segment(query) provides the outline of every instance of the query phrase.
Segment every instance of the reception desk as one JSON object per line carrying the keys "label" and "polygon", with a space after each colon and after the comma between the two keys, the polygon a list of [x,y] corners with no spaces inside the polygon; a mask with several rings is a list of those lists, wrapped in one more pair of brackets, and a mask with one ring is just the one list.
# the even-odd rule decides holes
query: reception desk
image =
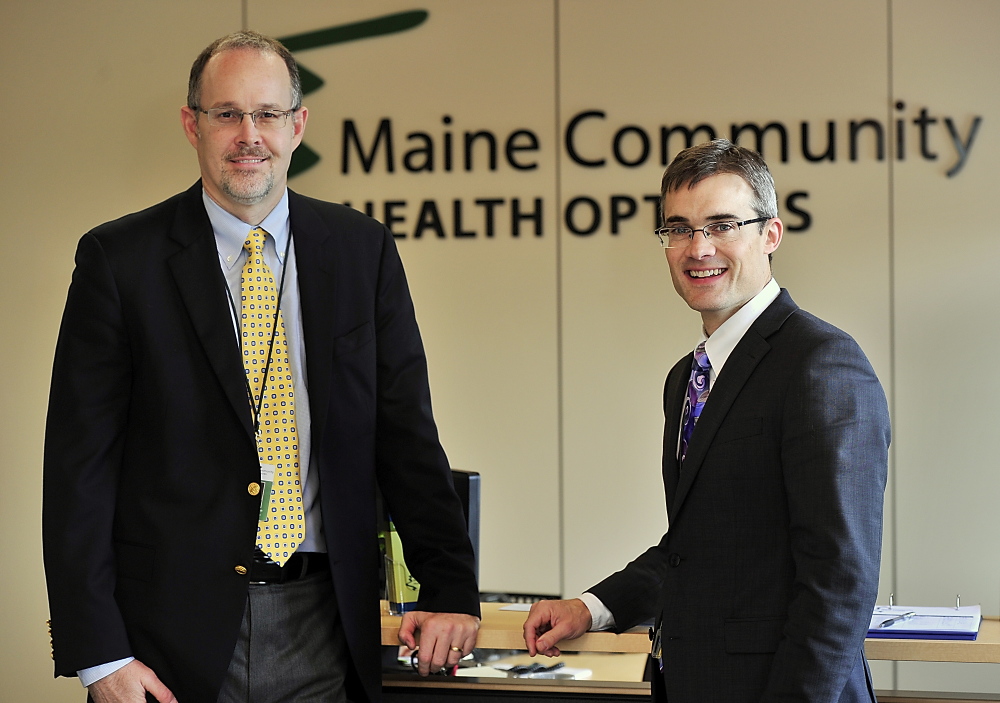
{"label": "reception desk", "polygon": [[[386,675],[385,686],[387,701],[418,703],[440,700],[444,696],[458,700],[508,699],[515,695],[520,703],[548,701],[553,699],[609,702],[630,701],[649,694],[649,684],[638,681],[599,681],[596,674],[593,681],[563,681],[445,677],[422,679],[407,675]],[[866,656],[871,660],[959,662],[1000,664],[1000,618],[984,618],[977,641],[946,641],[883,639],[868,639],[865,643]],[[503,604],[483,603],[482,620],[476,648],[503,650],[524,650],[522,627],[526,616],[524,611],[502,611]],[[634,628],[621,634],[602,632],[588,633],[578,639],[559,643],[560,649],[576,652],[643,655],[649,653],[650,645],[647,628]],[[880,691],[879,700],[885,703],[939,703],[975,700],[1000,700],[1000,696],[986,697],[972,695],[911,693]],[[398,644],[397,634],[400,619],[387,613],[383,606],[381,642],[386,645]]]}

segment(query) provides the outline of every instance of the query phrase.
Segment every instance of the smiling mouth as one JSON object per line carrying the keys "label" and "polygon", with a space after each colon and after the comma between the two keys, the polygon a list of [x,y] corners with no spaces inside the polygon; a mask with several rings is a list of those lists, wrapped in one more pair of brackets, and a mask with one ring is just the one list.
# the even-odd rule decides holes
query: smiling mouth
{"label": "smiling mouth", "polygon": [[224,159],[236,165],[254,165],[262,163],[266,161],[270,158],[270,154],[259,150],[241,150],[234,153],[226,154]]}
{"label": "smiling mouth", "polygon": [[698,270],[692,270],[686,271],[689,277],[698,279],[710,277],[723,274],[728,269],[722,268],[714,268],[716,269]]}

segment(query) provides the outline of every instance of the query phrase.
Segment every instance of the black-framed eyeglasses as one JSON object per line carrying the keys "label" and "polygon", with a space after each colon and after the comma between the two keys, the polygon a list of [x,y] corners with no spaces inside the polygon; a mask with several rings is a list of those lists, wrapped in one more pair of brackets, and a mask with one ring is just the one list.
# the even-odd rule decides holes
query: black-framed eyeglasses
{"label": "black-framed eyeglasses", "polygon": [[677,248],[685,246],[692,240],[695,232],[702,232],[705,238],[720,243],[728,243],[733,241],[738,237],[741,226],[767,221],[773,217],[767,216],[741,221],[723,221],[710,223],[701,228],[696,229],[686,225],[667,225],[654,230],[663,248]]}
{"label": "black-framed eyeglasses", "polygon": [[207,120],[210,125],[218,127],[234,127],[240,125],[244,117],[249,115],[254,125],[259,129],[280,129],[286,125],[288,117],[296,112],[300,108],[294,108],[289,110],[261,109],[250,112],[245,112],[232,108],[214,108],[206,110],[200,108],[199,111],[207,116]]}

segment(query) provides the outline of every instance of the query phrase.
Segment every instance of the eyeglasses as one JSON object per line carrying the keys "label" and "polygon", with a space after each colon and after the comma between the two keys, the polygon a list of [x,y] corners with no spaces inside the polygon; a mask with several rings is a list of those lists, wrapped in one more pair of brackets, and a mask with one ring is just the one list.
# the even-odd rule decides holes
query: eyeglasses
{"label": "eyeglasses", "polygon": [[253,123],[258,129],[267,130],[280,129],[286,125],[288,116],[296,112],[298,108],[288,110],[260,109],[250,112],[245,112],[231,108],[214,108],[206,110],[198,110],[207,116],[207,120],[210,125],[217,127],[234,127],[240,125],[244,117],[249,115]]}
{"label": "eyeglasses", "polygon": [[658,238],[663,248],[677,248],[686,246],[689,241],[693,240],[694,233],[701,231],[705,238],[721,244],[729,243],[738,238],[741,226],[767,221],[772,217],[759,217],[758,218],[741,221],[726,221],[710,223],[702,228],[695,229],[685,225],[671,225],[660,227],[654,231]]}

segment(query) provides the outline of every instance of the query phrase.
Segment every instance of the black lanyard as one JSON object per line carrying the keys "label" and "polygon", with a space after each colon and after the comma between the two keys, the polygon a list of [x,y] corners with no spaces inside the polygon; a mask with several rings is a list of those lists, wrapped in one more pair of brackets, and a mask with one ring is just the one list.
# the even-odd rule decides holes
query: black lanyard
{"label": "black lanyard", "polygon": [[[284,254],[276,308],[273,321],[271,338],[264,370],[259,403],[254,402],[252,389],[249,380],[249,374],[245,369],[244,379],[253,415],[253,428],[255,434],[259,433],[260,417],[270,364],[272,358],[277,329],[290,249],[291,233],[289,232]],[[242,317],[236,310],[230,287],[227,282],[226,288],[228,297],[234,317],[239,326],[238,337],[242,351]],[[242,268],[241,270],[241,290],[242,286]],[[248,258],[252,254],[248,253]]]}

